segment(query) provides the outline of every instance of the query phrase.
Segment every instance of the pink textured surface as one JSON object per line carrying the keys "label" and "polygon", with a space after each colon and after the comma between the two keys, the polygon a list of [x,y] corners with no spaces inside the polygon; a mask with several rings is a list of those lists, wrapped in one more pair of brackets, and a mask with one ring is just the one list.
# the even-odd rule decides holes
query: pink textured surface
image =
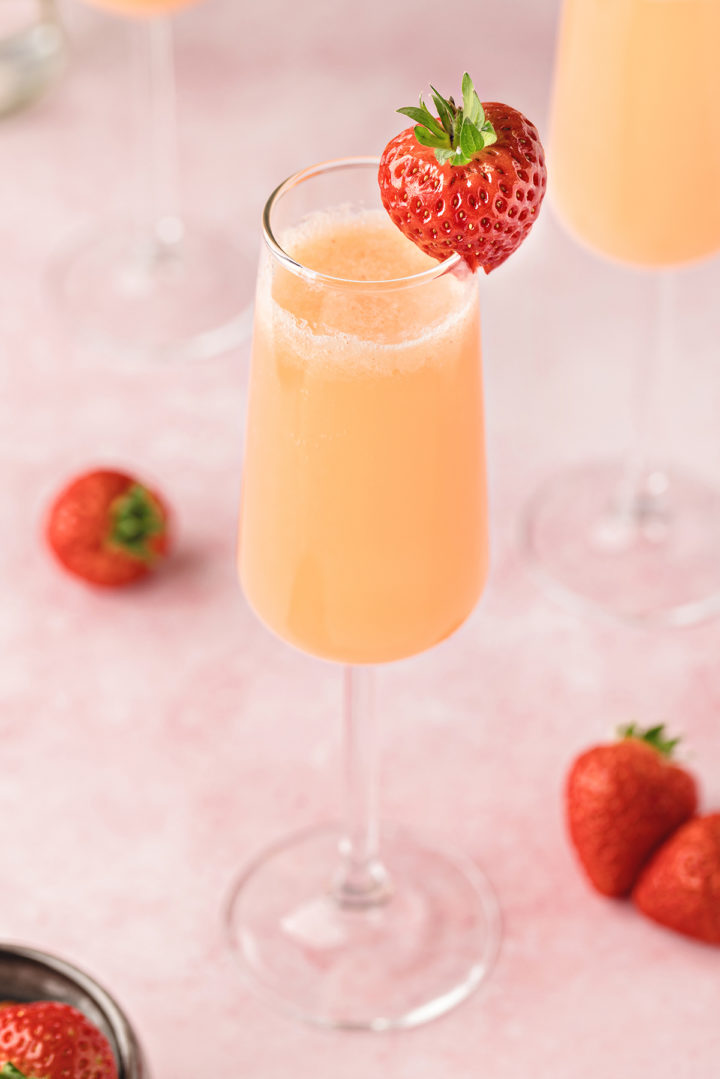
{"label": "pink textured surface", "polygon": [[[379,673],[385,814],[452,841],[482,863],[494,882],[504,911],[504,942],[498,966],[483,990],[449,1017],[411,1034],[375,1037],[320,1034],[279,1017],[249,996],[221,939],[221,906],[235,872],[261,845],[292,827],[332,816],[337,799],[339,672],[281,646],[251,616],[236,585],[233,562],[247,349],[206,367],[130,375],[79,369],[52,329],[40,287],[49,255],[80,221],[121,207],[129,192],[125,156],[134,118],[128,103],[128,24],[67,4],[74,60],[65,81],[38,108],[2,123],[0,358],[1,566],[0,643],[0,814],[4,823],[1,935],[62,953],[90,969],[118,995],[140,1027],[157,1079],[212,1074],[263,1077],[434,1079],[642,1076],[704,1079],[717,1069],[719,955],[647,924],[628,907],[593,897],[576,869],[563,832],[559,791],[570,755],[624,720],[671,721],[686,731],[708,808],[720,806],[720,629],[716,623],[685,632],[648,633],[578,618],[555,607],[534,586],[514,543],[519,511],[537,481],[565,462],[621,450],[629,430],[630,366],[647,330],[650,286],[644,278],[596,261],[571,243],[547,210],[523,251],[482,285],[495,565],[486,597],[467,625],[441,648]],[[393,106],[410,101],[429,80],[450,89],[467,66],[485,99],[510,99],[544,127],[556,10],[555,0],[459,0],[451,25],[439,26],[430,0],[315,3],[301,10],[289,0],[213,0],[177,18],[185,197],[256,246],[260,203],[275,182],[300,165],[345,153],[378,151],[397,126]],[[62,575],[38,544],[39,521],[55,485],[81,466],[101,462],[134,467],[164,488],[178,518],[177,556],[158,580],[122,595],[95,594]],[[682,273],[678,362],[668,381],[662,439],[668,454],[718,480],[717,262]]]}

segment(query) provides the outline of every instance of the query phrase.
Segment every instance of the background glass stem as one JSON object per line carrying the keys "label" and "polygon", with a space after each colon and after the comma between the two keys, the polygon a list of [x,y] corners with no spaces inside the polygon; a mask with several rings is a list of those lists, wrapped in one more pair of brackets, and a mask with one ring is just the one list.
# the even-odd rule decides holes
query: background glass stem
{"label": "background glass stem", "polygon": [[157,16],[137,21],[136,33],[140,124],[145,133],[144,158],[144,173],[147,178],[144,211],[146,218],[143,224],[151,229],[156,239],[162,244],[170,246],[179,242],[182,237],[183,229],[179,213],[178,174],[178,150],[176,96],[172,21],[169,17]]}
{"label": "background glass stem", "polygon": [[648,510],[657,511],[659,502],[667,493],[668,479],[665,473],[652,463],[652,448],[660,419],[661,403],[673,348],[674,312],[674,272],[667,270],[655,274],[651,348],[642,351],[634,376],[632,408],[633,432],[619,503],[622,515],[636,520],[643,517]]}
{"label": "background glass stem", "polygon": [[368,666],[359,667],[347,666],[344,673],[344,758],[345,802],[344,836],[340,845],[342,864],[336,881],[335,894],[341,905],[361,908],[373,905],[386,899],[390,890],[388,875],[380,859],[379,844],[376,754],[376,732],[374,702],[374,670]]}

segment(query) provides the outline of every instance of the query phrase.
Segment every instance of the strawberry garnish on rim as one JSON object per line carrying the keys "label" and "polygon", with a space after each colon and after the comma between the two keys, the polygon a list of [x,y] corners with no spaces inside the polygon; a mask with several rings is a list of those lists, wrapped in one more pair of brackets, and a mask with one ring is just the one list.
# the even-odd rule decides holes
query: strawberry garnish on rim
{"label": "strawberry garnish on rim", "polygon": [[467,72],[462,79],[462,106],[430,87],[438,116],[432,114],[420,96],[420,104],[396,110],[414,120],[416,126],[403,130],[388,143],[381,158],[378,177],[383,205],[402,232],[429,255],[442,261],[455,252],[462,256],[473,272],[481,265],[487,274],[498,266],[523,242],[536,218],[546,190],[546,170],[543,150],[536,127],[516,109],[499,103],[481,103]]}

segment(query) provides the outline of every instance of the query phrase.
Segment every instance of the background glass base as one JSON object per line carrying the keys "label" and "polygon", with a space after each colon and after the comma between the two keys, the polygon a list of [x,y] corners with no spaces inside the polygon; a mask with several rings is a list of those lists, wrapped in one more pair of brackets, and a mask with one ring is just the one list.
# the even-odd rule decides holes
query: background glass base
{"label": "background glass base", "polygon": [[580,466],[555,477],[537,492],[524,519],[522,541],[534,573],[546,591],[565,604],[607,613],[634,624],[688,626],[720,612],[720,493],[693,476],[673,470],[646,471],[642,482],[629,491],[627,469],[622,463],[601,463]]}
{"label": "background glass base", "polygon": [[500,939],[499,913],[492,889],[483,874],[470,862],[425,845],[402,833],[382,834],[382,856],[393,885],[387,901],[364,909],[342,907],[333,896],[333,874],[339,867],[340,829],[326,828],[303,833],[269,849],[253,863],[234,886],[228,911],[229,936],[254,987],[269,1001],[298,1018],[329,1028],[380,1030],[412,1027],[442,1015],[465,999],[490,971]]}
{"label": "background glass base", "polygon": [[[35,102],[53,85],[65,69],[67,48],[64,34],[59,23],[42,11],[38,5],[15,5],[28,20],[35,16],[35,21],[5,34],[3,25],[0,29],[0,116],[9,115]],[[9,17],[5,3],[3,15]]]}
{"label": "background glass base", "polygon": [[224,233],[170,219],[158,224],[156,232],[144,233],[132,226],[115,223],[112,228],[85,237],[60,256],[51,270],[51,286],[63,330],[76,350],[83,356],[124,366],[206,360],[226,352],[242,343],[250,333],[253,268],[246,255]]}

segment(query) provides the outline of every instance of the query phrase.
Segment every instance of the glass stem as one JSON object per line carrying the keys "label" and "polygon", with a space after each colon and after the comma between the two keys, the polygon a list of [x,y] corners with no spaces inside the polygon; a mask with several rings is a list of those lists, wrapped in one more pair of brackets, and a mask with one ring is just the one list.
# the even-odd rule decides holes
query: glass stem
{"label": "glass stem", "polygon": [[377,796],[376,735],[374,707],[374,672],[372,668],[347,666],[344,673],[344,756],[345,802],[344,835],[340,843],[341,865],[335,884],[335,897],[341,905],[356,908],[367,908],[387,899],[391,891],[388,875],[380,859]]}
{"label": "glass stem", "polygon": [[635,373],[632,408],[633,418],[633,438],[627,460],[619,501],[621,514],[627,518],[638,521],[649,513],[657,513],[668,488],[668,478],[661,470],[651,464],[653,442],[659,419],[661,392],[665,382],[673,350],[674,308],[674,274],[670,271],[661,271],[656,274],[651,347],[643,351]]}
{"label": "glass stem", "polygon": [[172,20],[165,16],[154,16],[137,20],[137,41],[139,108],[140,122],[146,133],[145,161],[141,163],[141,171],[146,177],[147,189],[145,193],[146,215],[145,227],[149,226],[154,240],[161,246],[169,248],[182,240],[183,228],[179,212],[178,181],[178,151],[173,33]]}

